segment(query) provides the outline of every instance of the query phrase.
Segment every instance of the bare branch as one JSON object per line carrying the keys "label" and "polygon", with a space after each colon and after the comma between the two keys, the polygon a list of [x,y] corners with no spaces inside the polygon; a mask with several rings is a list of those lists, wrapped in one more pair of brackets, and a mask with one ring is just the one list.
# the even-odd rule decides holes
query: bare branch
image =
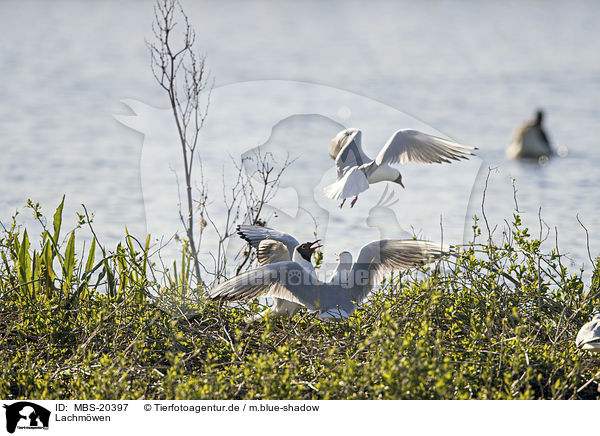
{"label": "bare branch", "polygon": [[[207,114],[208,106],[202,108],[200,102],[202,92],[206,89],[207,79],[205,73],[205,58],[195,55],[195,33],[180,3],[174,0],[158,0],[154,9],[154,22],[152,26],[154,42],[146,42],[150,53],[151,68],[156,81],[167,94],[177,129],[183,161],[187,212],[180,212],[192,255],[197,283],[202,283],[198,253],[194,233],[194,200],[192,194],[192,170],[199,131]],[[182,21],[182,28],[180,34],[173,33],[178,23],[176,17]]]}

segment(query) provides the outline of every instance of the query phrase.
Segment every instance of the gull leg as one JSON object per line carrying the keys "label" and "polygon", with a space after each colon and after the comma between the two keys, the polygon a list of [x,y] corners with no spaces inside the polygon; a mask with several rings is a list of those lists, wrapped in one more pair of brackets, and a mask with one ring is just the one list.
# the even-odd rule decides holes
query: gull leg
{"label": "gull leg", "polygon": [[338,207],[342,208],[346,200],[345,197],[340,204],[340,206]]}
{"label": "gull leg", "polygon": [[352,200],[351,205],[351,209],[354,206],[358,198],[358,195]]}

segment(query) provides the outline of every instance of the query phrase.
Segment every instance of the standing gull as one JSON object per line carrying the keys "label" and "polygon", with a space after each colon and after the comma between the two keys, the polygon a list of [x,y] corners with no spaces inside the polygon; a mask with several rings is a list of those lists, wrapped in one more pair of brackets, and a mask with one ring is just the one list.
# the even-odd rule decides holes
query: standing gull
{"label": "standing gull", "polygon": [[340,284],[323,282],[314,279],[300,263],[293,261],[285,261],[266,265],[242,274],[216,286],[208,292],[210,299],[226,301],[248,300],[260,297],[275,297],[296,303],[320,314],[343,318],[351,315],[358,306],[366,300],[372,289],[384,276],[393,271],[404,270],[431,262],[447,253],[441,249],[439,244],[427,241],[386,239],[371,242],[361,248],[356,262],[352,264],[348,277],[348,282]]}
{"label": "standing gull", "polygon": [[353,207],[360,193],[368,189],[370,184],[386,181],[394,182],[404,187],[401,174],[397,169],[393,168],[388,164],[413,162],[424,163],[448,163],[452,160],[467,159],[474,147],[459,144],[455,142],[426,134],[416,130],[404,129],[396,131],[382,148],[374,160],[368,157],[362,149],[361,140],[361,131],[355,128],[350,128],[340,132],[332,139],[329,149],[329,153],[335,164],[337,174],[336,182],[324,188],[324,192],[327,197],[334,199],[342,199],[341,208],[347,198],[354,197],[350,206]]}

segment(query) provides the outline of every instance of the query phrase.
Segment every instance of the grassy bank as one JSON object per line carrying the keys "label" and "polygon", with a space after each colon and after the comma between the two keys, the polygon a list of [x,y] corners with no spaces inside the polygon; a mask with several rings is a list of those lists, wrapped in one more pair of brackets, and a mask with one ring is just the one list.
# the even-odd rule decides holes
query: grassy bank
{"label": "grassy bank", "polygon": [[[583,283],[581,271],[569,271],[557,247],[544,253],[539,240],[531,236],[516,213],[493,244],[474,221],[472,243],[455,249],[455,254],[436,264],[388,279],[350,319],[336,323],[324,322],[307,313],[288,320],[272,320],[247,326],[243,321],[249,309],[204,301],[200,290],[188,289],[186,275],[190,272],[184,261],[177,272],[163,269],[150,254],[150,243],[126,236],[116,248],[106,248],[97,239],[78,255],[74,233],[62,234],[62,204],[51,219],[45,220],[36,204],[29,204],[42,227],[41,244],[32,248],[25,228],[7,227],[0,238],[0,397],[7,399],[140,399],[291,399],[419,399],[598,398],[599,358],[576,349],[573,341],[578,330],[600,306],[600,263],[597,259],[591,283]],[[88,218],[83,214],[79,224],[85,226]]]}

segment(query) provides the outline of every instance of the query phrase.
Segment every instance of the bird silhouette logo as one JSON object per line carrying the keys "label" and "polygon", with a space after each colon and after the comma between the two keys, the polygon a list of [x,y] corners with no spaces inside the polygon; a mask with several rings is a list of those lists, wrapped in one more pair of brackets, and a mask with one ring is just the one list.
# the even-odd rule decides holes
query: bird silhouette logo
{"label": "bird silhouette logo", "polygon": [[[372,99],[339,89],[315,84],[281,80],[266,80],[231,84],[215,88],[211,94],[209,121],[203,126],[198,140],[202,145],[191,185],[196,196],[202,186],[209,186],[212,201],[206,202],[206,213],[215,222],[225,221],[239,168],[243,168],[244,186],[262,183],[254,175],[258,160],[252,156],[273,156],[276,163],[290,161],[278,186],[261,212],[261,218],[271,227],[284,228],[301,235],[317,236],[325,241],[324,255],[327,260],[340,250],[357,251],[365,240],[371,240],[385,233],[395,238],[407,236],[401,225],[416,229],[425,237],[433,238],[439,234],[440,216],[444,216],[444,235],[457,243],[463,241],[466,214],[472,190],[481,162],[476,156],[452,165],[402,165],[402,176],[411,181],[411,189],[404,190],[399,183],[375,183],[353,208],[339,209],[324,193],[324,189],[336,179],[336,170],[330,156],[352,136],[337,142],[331,151],[331,138],[350,126],[359,126],[365,138],[364,153],[375,156],[394,130],[407,127],[435,136],[442,135],[430,126],[399,110]],[[171,111],[155,108],[133,100],[123,100],[131,113],[115,115],[117,120],[143,135],[140,157],[140,176],[147,233],[167,241],[181,230],[180,208],[183,196],[183,173],[179,148],[170,146],[177,138]],[[215,250],[220,240],[217,232],[203,232],[199,257],[203,264],[212,265],[211,251]],[[225,251],[229,259],[235,259],[244,244],[239,238],[228,238]],[[358,149],[348,148],[345,163],[364,164],[365,159]],[[385,199],[395,192],[393,199],[374,207],[386,187]],[[166,259],[177,256],[177,249],[170,253],[167,246]],[[352,232],[360,232],[361,238],[346,238]],[[226,202],[214,200],[226,197]]]}

